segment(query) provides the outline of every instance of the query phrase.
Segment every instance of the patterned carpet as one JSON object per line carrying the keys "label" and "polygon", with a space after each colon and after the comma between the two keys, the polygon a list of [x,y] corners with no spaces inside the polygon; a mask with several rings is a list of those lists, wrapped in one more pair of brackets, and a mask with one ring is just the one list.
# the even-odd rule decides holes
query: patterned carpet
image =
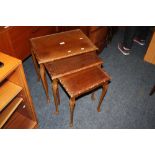
{"label": "patterned carpet", "polygon": [[[118,42],[122,40],[122,30],[115,34],[113,38],[111,43],[103,51],[99,56],[104,62],[104,68],[109,74],[112,78],[109,88],[101,108],[101,112],[99,114],[96,109],[98,102],[99,97],[101,93],[100,89],[96,91],[97,98],[96,101],[92,101],[90,94],[82,97],[77,100],[74,115],[74,128],[77,129],[119,129],[128,129],[155,128],[155,94],[150,97],[149,93],[151,89],[155,83],[155,66],[143,61],[146,50],[146,46],[140,46],[136,44],[133,45],[132,53],[128,56],[124,56],[118,51],[117,46]],[[51,82],[48,76],[50,100],[51,100],[50,105],[47,104],[46,99],[45,93],[41,81],[38,83],[36,74],[32,60],[31,56],[24,63],[24,68],[26,76],[37,115],[39,123],[39,128],[44,129],[50,128],[53,129],[69,129],[69,99],[61,87],[59,87],[60,90],[61,104],[59,107],[60,115],[54,115],[55,107],[53,101],[53,97],[51,87]]]}

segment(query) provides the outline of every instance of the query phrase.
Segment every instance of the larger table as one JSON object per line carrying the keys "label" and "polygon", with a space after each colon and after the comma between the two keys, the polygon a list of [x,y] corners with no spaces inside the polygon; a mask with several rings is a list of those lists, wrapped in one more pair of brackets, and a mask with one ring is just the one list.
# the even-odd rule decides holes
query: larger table
{"label": "larger table", "polygon": [[[58,87],[58,78],[68,74],[71,74],[81,70],[89,68],[95,66],[99,66],[103,63],[102,62],[98,57],[96,54],[96,50],[99,50],[80,29],[75,29],[77,30],[68,31],[40,37],[34,38],[31,39],[32,49],[32,56],[36,71],[37,71],[38,77],[39,79],[41,76],[42,82],[44,87],[48,102],[49,102],[48,86],[47,83],[45,71],[45,67],[49,72],[51,76],[51,78],[53,82],[52,84],[54,99],[55,102],[60,102],[59,100]],[[40,69],[38,66],[39,63]]]}

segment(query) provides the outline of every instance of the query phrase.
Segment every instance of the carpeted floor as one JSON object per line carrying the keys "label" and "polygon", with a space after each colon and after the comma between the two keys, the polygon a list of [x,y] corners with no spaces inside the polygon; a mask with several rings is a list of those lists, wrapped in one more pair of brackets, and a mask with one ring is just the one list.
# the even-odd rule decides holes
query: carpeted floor
{"label": "carpeted floor", "polygon": [[[132,129],[151,128],[155,128],[155,94],[150,97],[149,93],[151,89],[155,83],[155,66],[143,61],[146,50],[146,46],[139,46],[134,43],[132,52],[129,56],[125,56],[120,53],[117,48],[118,42],[122,40],[122,30],[115,34],[113,38],[111,43],[103,51],[99,56],[104,62],[104,68],[109,74],[112,78],[109,88],[101,108],[101,112],[99,114],[96,109],[101,91],[99,88],[96,93],[97,97],[96,101],[92,102],[90,94],[78,99],[76,102],[76,105],[74,115],[74,129],[94,129],[98,128],[100,129],[104,128],[113,129],[125,129],[127,128]],[[50,105],[47,104],[46,99],[45,93],[41,81],[38,83],[36,74],[32,60],[31,56],[24,63],[24,68],[27,80],[33,100],[39,123],[39,128],[43,129],[47,128],[56,129],[64,129],[69,128],[69,99],[60,86],[61,105],[59,107],[60,115],[54,115],[55,107],[53,101],[53,97],[50,83],[52,83],[48,77],[50,99],[51,99]]]}

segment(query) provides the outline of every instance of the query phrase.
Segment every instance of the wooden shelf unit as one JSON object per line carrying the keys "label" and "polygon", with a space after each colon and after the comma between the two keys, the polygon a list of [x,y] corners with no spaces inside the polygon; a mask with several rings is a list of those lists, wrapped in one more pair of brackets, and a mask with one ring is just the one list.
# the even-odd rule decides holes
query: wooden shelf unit
{"label": "wooden shelf unit", "polygon": [[11,117],[8,121],[3,127],[3,129],[30,129],[37,128],[37,122],[32,120],[27,117],[23,115],[18,111],[16,111]]}
{"label": "wooden shelf unit", "polygon": [[18,129],[37,128],[38,126],[37,120],[32,100],[27,84],[21,60],[19,60],[10,56],[0,52],[0,59],[4,64],[4,66],[0,68],[0,128]]}
{"label": "wooden shelf unit", "polygon": [[5,109],[5,105],[6,107],[8,103],[22,90],[22,87],[19,86],[9,81],[5,81],[7,82],[2,83],[2,86],[0,86],[0,113],[3,109],[4,107]]}
{"label": "wooden shelf unit", "polygon": [[13,113],[17,108],[19,105],[23,100],[22,98],[16,98],[13,100],[14,101],[10,103],[7,108],[3,111],[2,112],[0,115],[0,128],[4,127],[3,126],[7,121]]}
{"label": "wooden shelf unit", "polygon": [[1,27],[0,30],[0,51],[1,51],[9,55],[17,58],[23,60],[27,58],[31,54],[30,41],[29,43],[30,38],[38,37],[40,36],[47,35],[52,33],[56,33],[57,30],[55,29],[58,27],[54,26],[10,26],[6,27]]}

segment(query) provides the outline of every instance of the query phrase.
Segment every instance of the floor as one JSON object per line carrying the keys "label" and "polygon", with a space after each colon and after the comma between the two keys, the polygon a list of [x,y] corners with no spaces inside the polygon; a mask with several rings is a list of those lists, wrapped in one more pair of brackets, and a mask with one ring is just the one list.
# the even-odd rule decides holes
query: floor
{"label": "floor", "polygon": [[[103,51],[99,56],[104,62],[104,68],[109,74],[112,78],[109,88],[101,108],[101,112],[99,114],[96,109],[101,91],[99,88],[96,93],[97,97],[96,101],[91,101],[91,95],[89,94],[77,100],[74,115],[74,127],[72,128],[79,129],[136,129],[155,128],[155,94],[149,97],[149,93],[155,82],[155,66],[143,61],[146,50],[146,46],[140,46],[136,44],[133,45],[132,53],[128,56],[124,56],[118,51],[117,46],[118,42],[122,40],[122,30],[115,34],[113,38],[111,43]],[[60,86],[60,90],[61,104],[59,107],[60,115],[54,115],[55,107],[53,102],[53,98],[49,76],[48,78],[50,99],[51,99],[49,106],[47,103],[45,93],[41,81],[38,83],[37,78],[31,56],[24,63],[24,68],[27,80],[33,100],[39,123],[39,128],[44,129],[50,128],[51,129],[70,129],[69,124],[69,99]]]}

